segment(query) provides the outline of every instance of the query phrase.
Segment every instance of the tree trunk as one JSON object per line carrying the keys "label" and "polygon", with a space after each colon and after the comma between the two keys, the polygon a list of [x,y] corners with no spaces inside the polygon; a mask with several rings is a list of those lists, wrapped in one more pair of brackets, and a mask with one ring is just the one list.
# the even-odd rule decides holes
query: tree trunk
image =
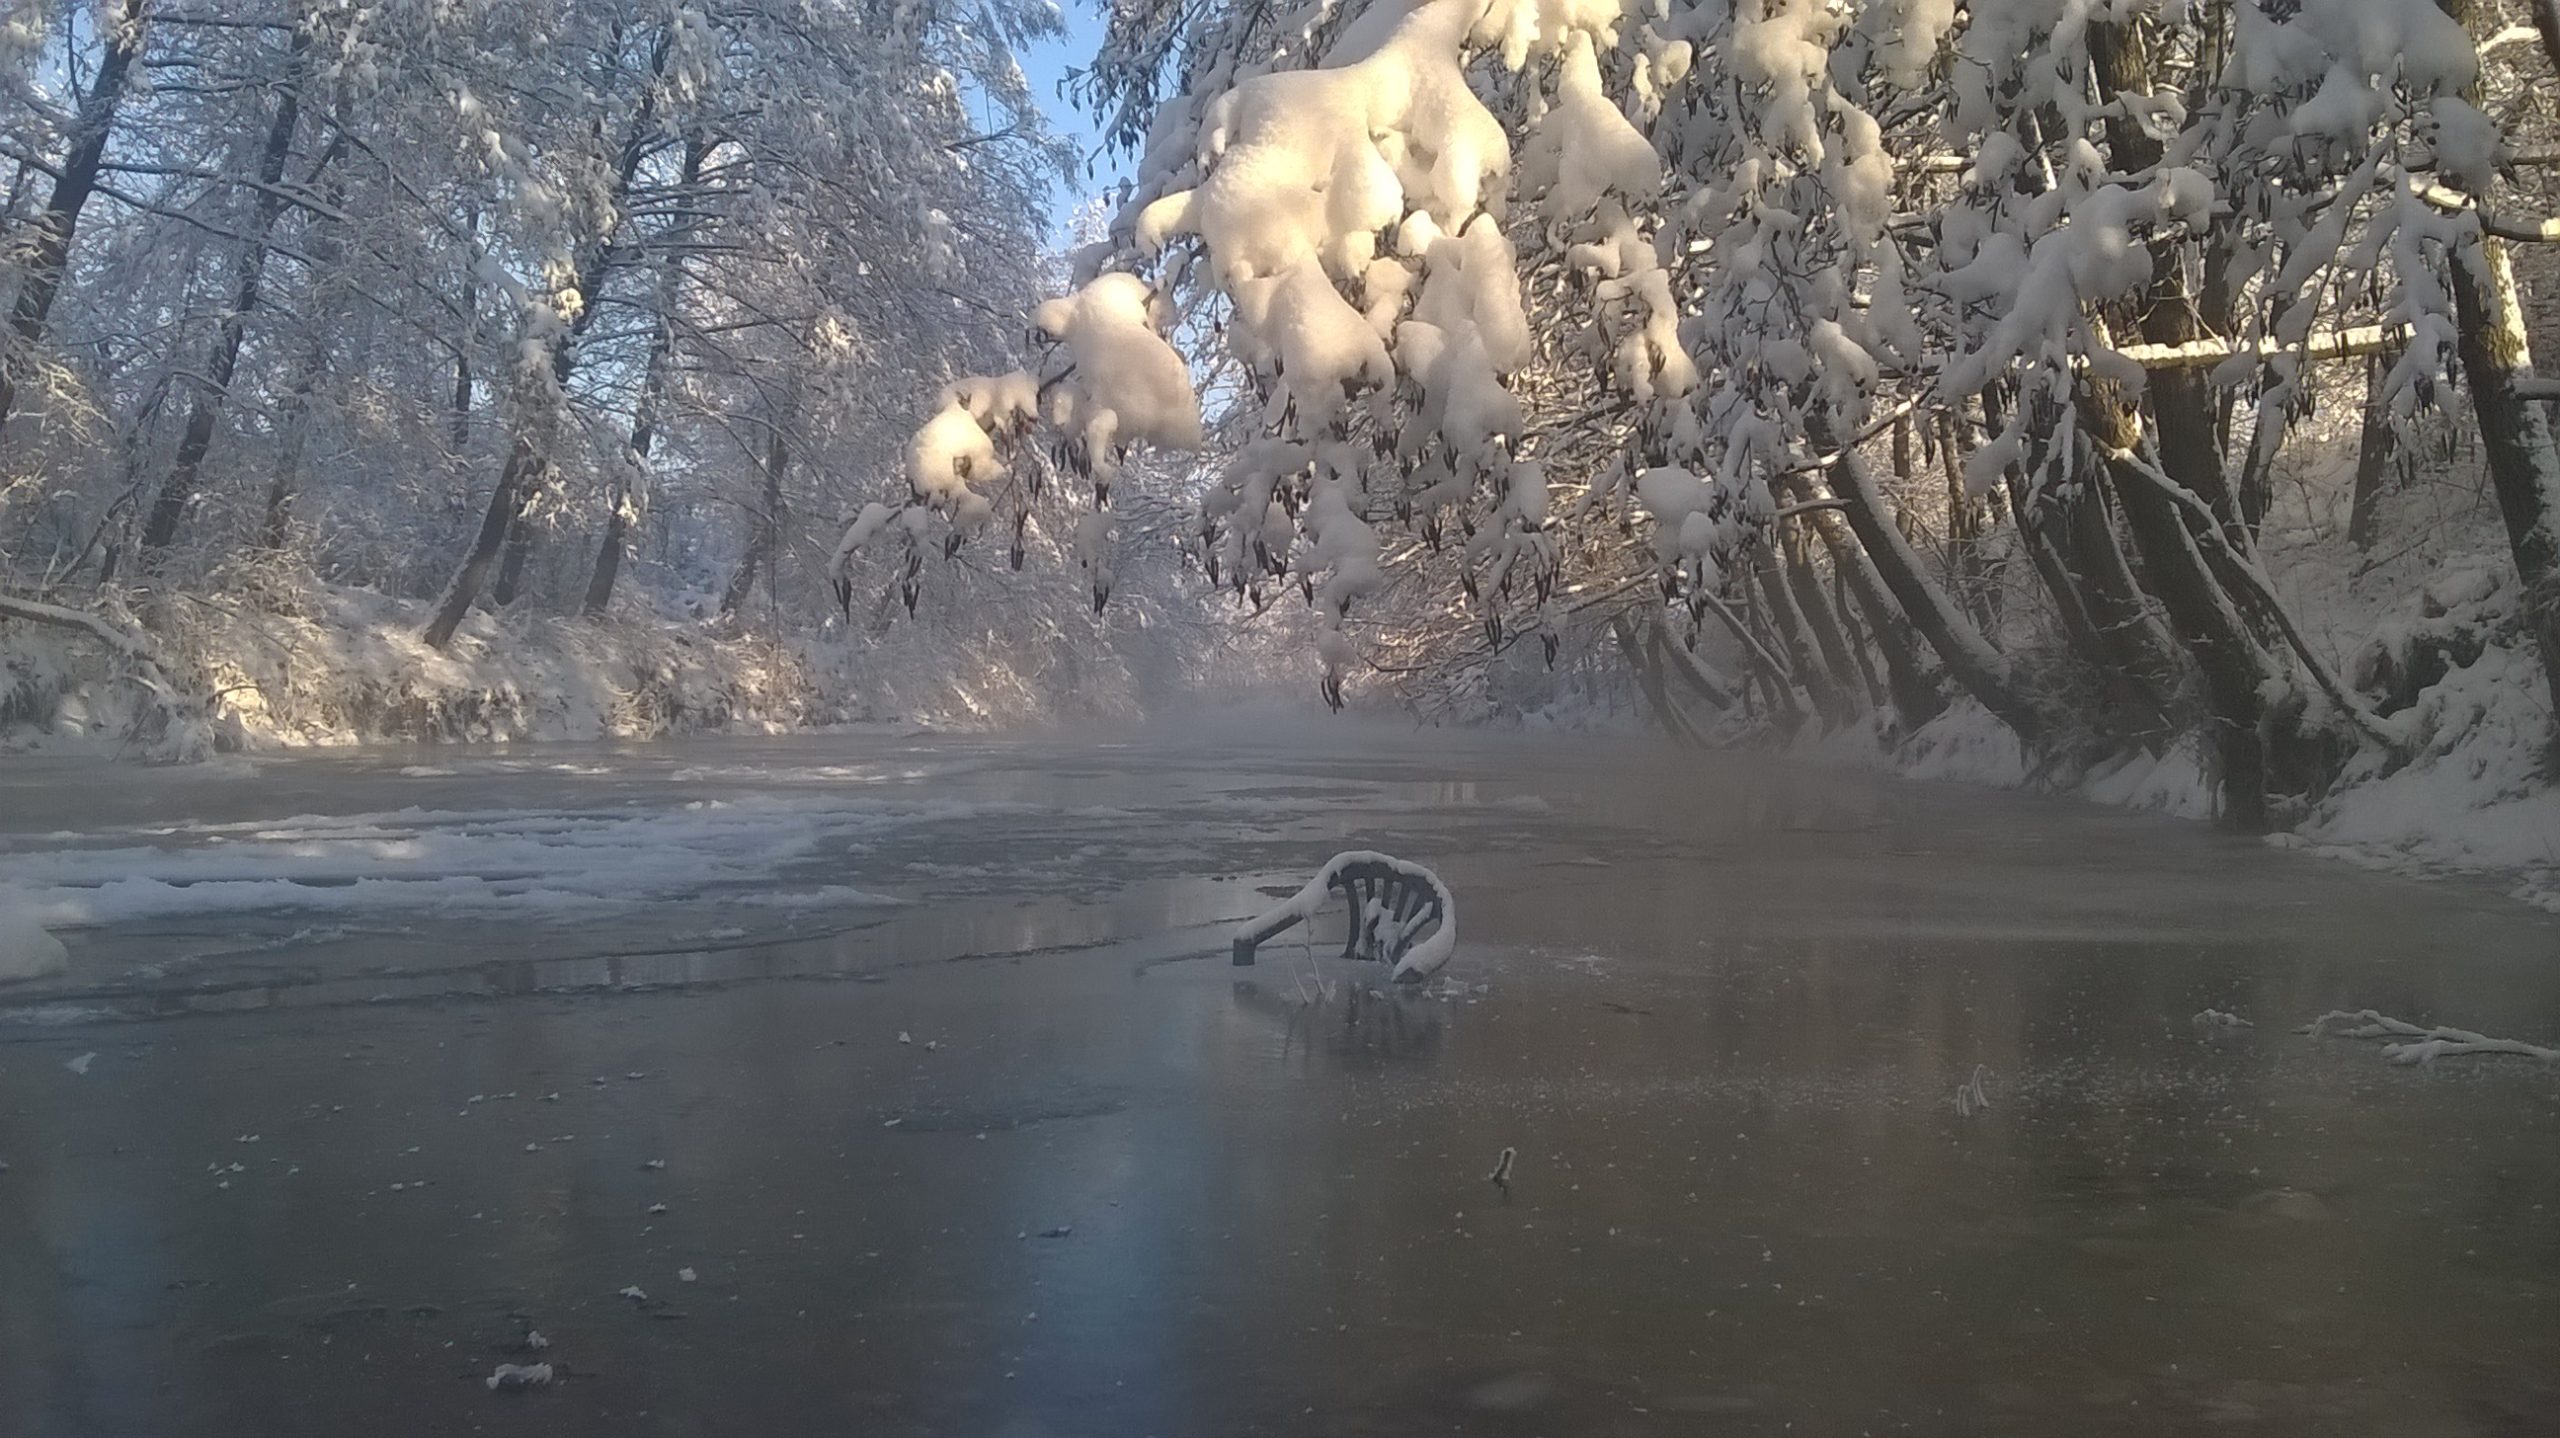
{"label": "tree trunk", "polygon": [[763,468],[763,504],[746,555],[723,596],[720,612],[725,616],[738,611],[750,593],[760,563],[778,567],[783,476],[791,453],[787,440],[787,423],[777,423],[770,437]]}
{"label": "tree trunk", "polygon": [[1656,614],[1645,625],[1646,652],[1653,657],[1663,672],[1678,679],[1682,685],[1721,711],[1737,705],[1737,686],[1731,678],[1715,670],[1685,645],[1674,642],[1660,616]]}
{"label": "tree trunk", "polygon": [[2152,584],[2204,678],[2227,821],[2244,832],[2263,832],[2269,826],[2267,757],[2260,729],[2271,667],[2236,607],[2214,577],[2188,528],[2188,514],[2143,478],[2122,472],[2125,457],[2142,446],[2140,415],[2118,390],[2093,385],[2084,403],[2085,425],[2108,446],[2116,490]]}
{"label": "tree trunk", "polygon": [[1939,455],[1947,492],[1946,565],[1951,587],[1975,623],[1987,632],[1996,631],[1998,615],[1979,541],[1982,528],[1978,503],[1967,494],[1963,472],[1963,445],[1957,415],[1943,414],[1938,418]]}
{"label": "tree trunk", "polygon": [[490,586],[490,598],[494,606],[502,609],[512,606],[519,597],[534,541],[530,512],[532,499],[549,477],[549,464],[546,460],[536,465],[508,525],[502,557],[494,583]]}
{"label": "tree trunk", "polygon": [[[474,401],[475,378],[470,356],[470,347],[478,313],[479,288],[476,268],[466,264],[463,274],[459,310],[465,322],[462,342],[454,348],[454,381],[450,408],[449,435],[453,455],[458,461],[468,453],[471,437],[471,414]],[[476,205],[465,215],[464,228],[473,246],[477,247],[480,216]]]}
{"label": "tree trunk", "polygon": [[1664,683],[1663,667],[1659,656],[1642,648],[1634,636],[1632,622],[1622,615],[1611,623],[1612,634],[1639,687],[1651,715],[1667,736],[1678,743],[1695,745],[1699,737],[1685,715],[1669,696]]}
{"label": "tree trunk", "polygon": [[2367,395],[2364,403],[2348,530],[2349,543],[2360,552],[2369,552],[2378,538],[2379,506],[2386,476],[2396,455],[2397,437],[2391,423],[2383,381],[2395,361],[2389,352],[2367,360]]}
{"label": "tree trunk", "polygon": [[[2291,688],[2291,674],[2260,645],[2236,602],[2217,578],[2182,507],[2142,477],[2125,473],[2125,459],[2143,448],[2140,414],[2116,386],[2094,382],[2082,389],[2083,426],[2110,452],[2109,467],[2148,580],[2202,674],[2223,792],[2225,821],[2244,832],[2264,832],[2270,825],[2269,791],[2275,757],[2291,772],[2304,752],[2288,743],[2284,755],[2271,756],[2269,715],[2268,696]],[[2202,501],[2232,551],[2246,556],[2253,545],[2225,480],[2214,397],[2206,375],[2187,369],[2150,372],[2145,380],[2161,469],[2170,481]],[[2188,292],[2179,241],[2163,238],[2152,245],[2154,276],[2138,324],[2145,342],[2182,345],[2203,337],[2195,306]],[[2147,93],[2152,85],[2150,61],[2138,31],[2121,24],[2090,26],[2090,50],[2104,94]],[[2108,121],[2111,160],[2119,168],[2144,169],[2163,160],[2163,146],[2127,117]]]}
{"label": "tree trunk", "polygon": [[462,565],[444,593],[421,637],[431,649],[445,648],[475,600],[492,567],[497,563],[511,526],[524,502],[524,476],[539,463],[531,433],[523,432],[514,439],[476,538]]}
{"label": "tree trunk", "polygon": [[283,550],[290,536],[292,500],[310,433],[312,398],[325,371],[331,347],[325,334],[315,334],[291,389],[287,404],[285,445],[270,476],[258,543],[267,550]]}
{"label": "tree trunk", "polygon": [[[2523,395],[2517,382],[2533,373],[2524,317],[2505,241],[2482,233],[2456,251],[2449,268],[2456,308],[2458,352],[2522,588],[2521,615],[2538,648],[2553,713],[2553,730],[2546,737],[2546,767],[2560,773],[2560,437],[2555,436],[2550,405]],[[2536,7],[2536,23],[2556,65],[2560,65],[2560,16],[2546,2]],[[2445,13],[2467,24],[2471,21],[2469,0],[2438,0]]]}
{"label": "tree trunk", "polygon": [[[1844,501],[1843,514],[1885,585],[1961,687],[2005,723],[2031,748],[2041,741],[2044,721],[2015,683],[2006,662],[1947,593],[1927,577],[1917,553],[1904,536],[1865,462],[1854,454],[1844,454],[1831,471],[1833,491]],[[1819,447],[1835,448],[1827,431],[1812,436]]]}
{"label": "tree trunk", "polygon": [[1902,725],[1915,730],[1943,713],[1944,702],[1906,636],[1907,619],[1898,608],[1862,546],[1858,544],[1839,510],[1811,511],[1815,525],[1857,603],[1885,665],[1888,690]]}
{"label": "tree trunk", "polygon": [[654,443],[665,361],[673,332],[673,324],[662,316],[645,363],[641,396],[636,406],[625,459],[631,470],[613,484],[604,534],[591,575],[582,610],[586,619],[601,619],[607,611],[624,553],[631,477],[644,476]]}
{"label": "tree trunk", "polygon": [[2516,381],[2532,372],[2527,332],[2504,242],[2494,237],[2481,236],[2476,245],[2461,249],[2450,266],[2457,312],[2459,354],[2522,589],[2522,615],[2539,651],[2556,725],[2546,742],[2552,766],[2560,773],[2560,438],[2556,440],[2548,404],[2520,394]]}
{"label": "tree trunk", "polygon": [[245,337],[247,318],[259,301],[268,249],[267,239],[286,205],[279,187],[298,125],[304,64],[310,44],[310,30],[297,30],[291,45],[288,81],[278,101],[259,164],[260,189],[250,239],[240,259],[233,302],[220,321],[206,376],[193,392],[189,415],[169,471],[150,512],[141,540],[145,556],[167,548],[176,538],[186,512],[195,497],[199,477],[227,399]]}
{"label": "tree trunk", "polygon": [[26,248],[26,267],[10,320],[13,353],[0,356],[0,430],[14,411],[19,364],[32,361],[32,352],[43,341],[51,307],[64,281],[71,243],[85,205],[95,191],[116,110],[125,93],[132,64],[142,48],[149,0],[111,0],[101,8],[100,21],[108,36],[98,70],[81,100],[69,137],[69,149],[44,209],[21,242]]}
{"label": "tree trunk", "polygon": [[1851,645],[1812,565],[1802,526],[1783,520],[1777,527],[1779,542],[1777,561],[1805,630],[1809,633],[1842,711],[1842,722],[1853,722],[1862,710],[1863,682],[1858,665],[1851,658]]}
{"label": "tree trunk", "polygon": [[[523,566],[522,550],[509,546],[510,532],[522,518],[531,489],[547,462],[534,418],[519,418],[506,459],[474,543],[421,634],[430,648],[444,648],[475,601],[501,551],[509,550],[500,603],[509,601]],[[551,341],[549,357],[553,387],[564,388],[577,363],[576,341],[583,336],[599,309],[595,301],[606,276],[617,257],[610,232],[585,248],[571,283],[580,303],[566,333]],[[625,140],[609,197],[611,213],[621,213],[656,126],[659,88],[671,50],[672,33],[662,32],[654,48],[648,80]]]}
{"label": "tree trunk", "polygon": [[[664,398],[665,371],[675,331],[674,315],[681,296],[684,274],[680,261],[671,257],[663,263],[656,298],[656,321],[643,369],[640,397],[636,403],[627,454],[629,467],[613,484],[605,529],[582,608],[585,618],[598,619],[606,613],[623,558],[632,500],[632,482],[645,484],[649,459]],[[690,191],[699,180],[701,166],[712,148],[710,142],[698,139],[687,142],[677,189]]]}
{"label": "tree trunk", "polygon": [[1808,639],[1805,617],[1798,610],[1772,530],[1758,547],[1753,569],[1769,618],[1777,651],[1785,657],[1789,675],[1800,684],[1827,729],[1839,729],[1854,721],[1856,711],[1840,692],[1835,681]]}

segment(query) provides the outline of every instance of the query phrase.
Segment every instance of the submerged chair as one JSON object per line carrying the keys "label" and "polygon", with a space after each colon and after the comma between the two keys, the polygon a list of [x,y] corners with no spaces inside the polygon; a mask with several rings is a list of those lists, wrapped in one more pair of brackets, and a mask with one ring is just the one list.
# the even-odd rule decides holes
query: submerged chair
{"label": "submerged chair", "polygon": [[1297,894],[1237,931],[1232,942],[1232,963],[1240,967],[1255,964],[1257,946],[1299,923],[1313,920],[1330,896],[1338,893],[1348,901],[1350,921],[1342,957],[1390,963],[1394,981],[1419,983],[1447,961],[1455,940],[1455,903],[1444,883],[1428,868],[1376,852],[1354,851],[1336,855]]}

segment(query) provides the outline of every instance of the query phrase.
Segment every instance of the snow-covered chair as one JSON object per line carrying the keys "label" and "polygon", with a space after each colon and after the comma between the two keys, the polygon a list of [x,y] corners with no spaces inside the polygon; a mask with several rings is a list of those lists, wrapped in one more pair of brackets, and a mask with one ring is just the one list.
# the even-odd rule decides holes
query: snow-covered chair
{"label": "snow-covered chair", "polygon": [[1445,884],[1429,868],[1377,852],[1353,851],[1336,855],[1295,895],[1237,931],[1232,942],[1232,963],[1240,967],[1255,964],[1257,946],[1299,923],[1313,920],[1329,897],[1338,893],[1348,901],[1350,921],[1342,957],[1390,963],[1396,981],[1421,982],[1447,961],[1455,940],[1455,903]]}

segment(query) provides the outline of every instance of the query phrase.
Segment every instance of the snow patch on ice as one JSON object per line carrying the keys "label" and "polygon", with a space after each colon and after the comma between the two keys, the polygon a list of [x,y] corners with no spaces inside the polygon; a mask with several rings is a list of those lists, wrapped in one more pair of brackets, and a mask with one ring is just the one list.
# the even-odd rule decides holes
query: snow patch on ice
{"label": "snow patch on ice", "polygon": [[35,902],[13,888],[0,885],[0,983],[47,977],[62,972],[68,965],[67,949],[40,923]]}

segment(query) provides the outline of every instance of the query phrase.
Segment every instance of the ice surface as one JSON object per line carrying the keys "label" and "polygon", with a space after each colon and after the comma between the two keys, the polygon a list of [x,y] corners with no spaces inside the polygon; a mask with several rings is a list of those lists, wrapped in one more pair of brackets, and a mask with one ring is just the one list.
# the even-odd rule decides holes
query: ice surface
{"label": "ice surface", "polygon": [[847,841],[915,824],[967,819],[980,808],[962,801],[883,802],[758,796],[695,802],[667,809],[404,810],[229,824],[179,824],[91,836],[78,843],[33,845],[0,838],[0,883],[14,887],[0,932],[21,934],[17,948],[41,958],[31,926],[83,927],[139,920],[277,910],[321,912],[424,911],[545,918],[604,912],[636,900],[740,892],[739,901],[767,907],[861,905],[895,901],[853,885],[775,882],[778,876]]}

